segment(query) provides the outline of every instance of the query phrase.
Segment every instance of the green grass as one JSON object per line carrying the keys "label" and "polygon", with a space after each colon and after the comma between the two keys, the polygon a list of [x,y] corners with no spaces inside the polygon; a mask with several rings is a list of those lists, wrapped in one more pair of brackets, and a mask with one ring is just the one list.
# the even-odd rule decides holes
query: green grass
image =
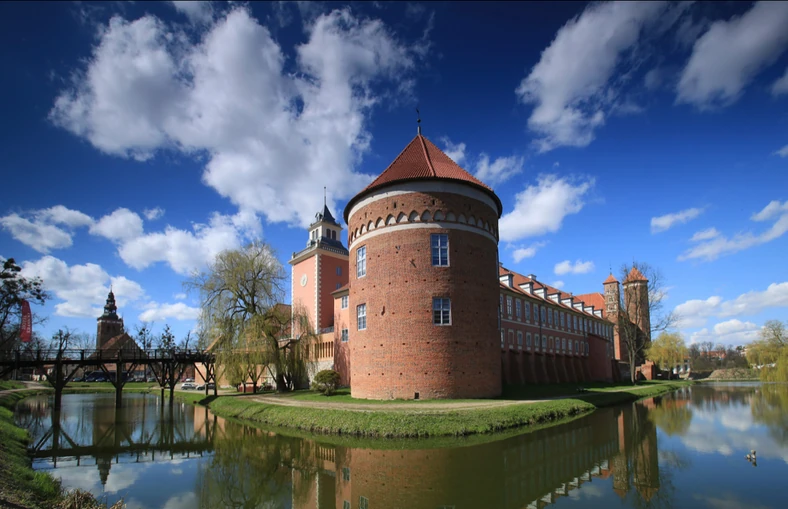
{"label": "green grass", "polygon": [[0,391],[14,389],[20,389],[24,388],[24,384],[20,382],[11,380],[0,380]]}
{"label": "green grass", "polygon": [[[312,433],[328,433],[366,437],[433,437],[483,434],[548,423],[584,414],[600,407],[609,406],[670,392],[690,382],[662,382],[645,386],[612,389],[589,393],[574,397],[542,402],[490,408],[441,411],[431,410],[427,407],[418,410],[356,411],[274,405],[252,400],[250,396],[228,396],[210,397],[196,402],[208,405],[217,415],[255,422],[268,426],[295,429]],[[309,394],[303,393],[294,397],[310,398]],[[340,394],[339,398],[346,398],[347,394]]]}

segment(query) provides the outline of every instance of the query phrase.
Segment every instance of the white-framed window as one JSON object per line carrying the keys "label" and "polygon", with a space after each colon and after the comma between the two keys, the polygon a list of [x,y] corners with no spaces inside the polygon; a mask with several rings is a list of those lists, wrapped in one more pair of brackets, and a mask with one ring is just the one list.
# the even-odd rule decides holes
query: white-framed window
{"label": "white-framed window", "polygon": [[448,234],[431,234],[432,266],[449,266],[449,245]]}
{"label": "white-framed window", "polygon": [[523,344],[523,335],[522,331],[517,331],[517,344],[520,349],[522,348]]}
{"label": "white-framed window", "polygon": [[357,330],[365,330],[367,325],[366,314],[366,304],[361,304],[357,306]]}
{"label": "white-framed window", "polygon": [[565,327],[565,313],[562,311],[560,314],[560,324],[562,328]]}
{"label": "white-framed window", "polygon": [[337,276],[341,276],[342,274],[342,270],[341,266],[337,266],[336,269],[336,274]]}
{"label": "white-framed window", "polygon": [[540,310],[541,312],[541,321],[542,323],[546,323],[547,321],[547,311],[545,306],[541,306]]}
{"label": "white-framed window", "polygon": [[578,329],[578,320],[577,316],[573,316],[574,327],[573,328],[573,329],[576,333]]}
{"label": "white-framed window", "polygon": [[521,303],[520,299],[516,299],[515,306],[516,316],[518,320],[521,320]]}
{"label": "white-framed window", "polygon": [[359,509],[369,509],[368,506],[368,499],[365,497],[364,496],[360,496],[359,499]]}
{"label": "white-framed window", "polygon": [[349,296],[346,295],[341,297],[341,309],[347,309],[349,304]]}
{"label": "white-framed window", "polygon": [[547,349],[547,337],[546,335],[542,335],[542,349],[545,350]]}
{"label": "white-framed window", "polygon": [[525,302],[525,317],[527,321],[530,321],[531,315],[531,306],[530,302]]}
{"label": "white-framed window", "polygon": [[348,342],[349,336],[349,331],[347,328],[343,328],[342,330],[341,328],[341,342]]}
{"label": "white-framed window", "polygon": [[345,500],[344,502],[343,500],[343,509],[351,509],[351,505],[349,501]]}
{"label": "white-framed window", "polygon": [[553,323],[553,315],[552,310],[548,309],[547,312],[547,323],[550,325],[554,324]]}
{"label": "white-framed window", "polygon": [[448,298],[437,297],[433,299],[433,323],[436,325],[451,325],[451,320],[450,299]]}
{"label": "white-framed window", "polygon": [[507,314],[511,319],[512,311],[512,297],[507,295],[506,300],[506,304]]}
{"label": "white-framed window", "polygon": [[362,246],[357,249],[356,258],[357,278],[365,277],[366,273],[366,246]]}
{"label": "white-framed window", "polygon": [[554,324],[556,328],[559,326],[559,313],[558,309],[553,311],[554,315]]}
{"label": "white-framed window", "polygon": [[531,348],[532,344],[532,335],[529,331],[526,335],[526,344],[527,348]]}

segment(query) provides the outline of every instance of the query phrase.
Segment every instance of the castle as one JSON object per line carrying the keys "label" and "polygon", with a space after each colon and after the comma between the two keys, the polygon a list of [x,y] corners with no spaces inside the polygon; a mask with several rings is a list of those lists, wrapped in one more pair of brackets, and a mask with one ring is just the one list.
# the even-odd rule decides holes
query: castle
{"label": "castle", "polygon": [[290,259],[293,308],[305,309],[320,338],[312,355],[318,369],[335,368],[356,398],[383,399],[479,398],[500,396],[503,384],[550,383],[617,379],[618,360],[626,359],[626,350],[614,321],[624,315],[648,335],[648,306],[639,306],[633,315],[628,302],[648,303],[648,280],[634,268],[623,282],[626,311],[620,314],[620,282],[611,275],[603,282],[604,293],[573,295],[540,282],[535,275],[521,275],[502,266],[498,260],[498,222],[504,207],[492,189],[460,167],[420,132],[373,182],[349,201],[343,213],[348,229],[348,248],[341,241],[342,228],[325,205],[309,228],[307,247]]}

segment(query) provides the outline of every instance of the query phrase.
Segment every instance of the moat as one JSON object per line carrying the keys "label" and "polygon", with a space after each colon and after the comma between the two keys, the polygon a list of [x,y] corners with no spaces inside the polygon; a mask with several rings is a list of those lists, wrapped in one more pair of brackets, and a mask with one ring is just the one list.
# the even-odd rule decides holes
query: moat
{"label": "moat", "polygon": [[[108,503],[124,498],[129,508],[327,508],[348,509],[409,508],[426,509],[588,507],[782,508],[788,505],[788,495],[781,487],[788,474],[788,385],[700,384],[664,396],[604,409],[567,423],[506,438],[378,441],[333,437],[293,438],[219,418],[205,408],[179,403],[161,406],[158,395],[124,394],[124,408],[115,410],[113,394],[65,394],[61,413],[54,416],[48,396],[31,397],[18,403],[15,420],[33,434],[31,451],[36,469],[49,471],[67,487],[87,489]],[[755,461],[744,459],[751,450],[757,450]]]}

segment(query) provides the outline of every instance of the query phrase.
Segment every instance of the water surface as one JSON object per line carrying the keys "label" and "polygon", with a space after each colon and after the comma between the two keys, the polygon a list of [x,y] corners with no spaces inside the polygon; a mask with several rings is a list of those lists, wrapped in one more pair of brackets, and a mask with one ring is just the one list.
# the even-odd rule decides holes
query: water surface
{"label": "water surface", "polygon": [[[216,417],[203,408],[180,404],[162,406],[157,395],[125,394],[123,409],[114,409],[114,395],[65,395],[60,415],[53,415],[47,396],[30,398],[17,405],[17,421],[32,431],[34,468],[50,471],[67,486],[88,489],[111,503],[122,497],[130,508],[234,508],[363,509],[394,508],[428,509],[582,507],[788,508],[788,497],[782,487],[788,477],[788,385],[716,384],[692,386],[666,396],[602,410],[562,425],[484,443],[476,439],[386,442],[331,438],[304,439],[280,435]],[[744,459],[751,449],[757,450],[756,462]]]}

